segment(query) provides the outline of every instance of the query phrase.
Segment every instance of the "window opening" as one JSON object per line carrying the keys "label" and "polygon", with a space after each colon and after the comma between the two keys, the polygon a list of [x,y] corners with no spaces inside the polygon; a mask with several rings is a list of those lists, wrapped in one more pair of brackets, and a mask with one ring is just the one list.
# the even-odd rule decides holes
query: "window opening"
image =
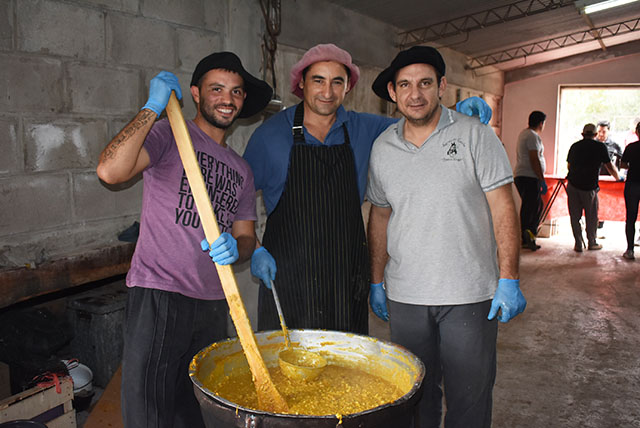
{"label": "window opening", "polygon": [[638,139],[632,134],[635,127],[636,120],[640,119],[640,85],[578,86],[562,85],[559,89],[559,107],[556,137],[556,161],[555,170],[557,176],[567,176],[567,156],[569,149],[573,143],[582,139],[581,133],[584,125],[588,123],[593,123],[597,125],[599,121],[606,120],[610,122],[610,138],[624,150],[626,145]]}

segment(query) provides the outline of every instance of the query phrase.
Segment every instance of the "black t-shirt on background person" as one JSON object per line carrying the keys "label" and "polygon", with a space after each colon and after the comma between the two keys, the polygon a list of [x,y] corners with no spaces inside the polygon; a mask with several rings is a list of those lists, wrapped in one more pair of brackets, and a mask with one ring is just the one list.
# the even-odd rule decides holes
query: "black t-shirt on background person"
{"label": "black t-shirt on background person", "polygon": [[626,181],[636,182],[640,182],[640,140],[629,144],[625,149],[622,157],[622,161],[628,165],[628,170],[626,178]]}
{"label": "black t-shirt on background person", "polygon": [[601,142],[591,139],[586,138],[573,144],[570,149],[567,158],[569,165],[569,172],[567,176],[568,181],[576,188],[587,191],[598,189],[598,178],[601,164],[610,162],[611,160],[606,146]]}
{"label": "black t-shirt on background person", "polygon": [[[606,147],[611,161],[616,168],[620,169],[620,163],[622,154],[622,150],[618,144],[608,137],[606,141],[602,142]],[[604,165],[601,165],[600,171],[600,175],[604,175],[609,176],[611,175]]]}

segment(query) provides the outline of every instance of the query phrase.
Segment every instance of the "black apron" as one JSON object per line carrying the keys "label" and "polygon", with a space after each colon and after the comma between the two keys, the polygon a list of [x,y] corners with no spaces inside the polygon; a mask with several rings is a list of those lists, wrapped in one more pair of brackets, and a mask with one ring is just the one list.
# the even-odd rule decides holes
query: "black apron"
{"label": "black apron", "polygon": [[[368,334],[369,258],[361,210],[355,163],[346,126],[342,125],[345,142],[340,145],[306,145],[302,129],[304,110],[301,102],[296,108],[293,131],[294,144],[291,150],[286,184],[278,204],[268,218],[262,244],[274,257],[277,265],[276,286],[287,326],[291,328],[316,328]],[[258,330],[275,330],[280,328],[279,319],[271,291],[261,285],[259,293]]]}

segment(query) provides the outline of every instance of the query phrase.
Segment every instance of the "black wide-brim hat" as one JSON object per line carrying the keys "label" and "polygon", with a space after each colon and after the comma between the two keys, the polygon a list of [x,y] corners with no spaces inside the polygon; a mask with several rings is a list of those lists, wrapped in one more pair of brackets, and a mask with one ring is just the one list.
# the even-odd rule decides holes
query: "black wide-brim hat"
{"label": "black wide-brim hat", "polygon": [[399,52],[389,66],[379,74],[372,85],[372,88],[375,94],[388,101],[393,102],[388,92],[388,83],[394,80],[397,72],[406,66],[418,63],[428,64],[434,67],[440,75],[444,76],[446,68],[444,60],[438,51],[434,47],[420,46],[414,46],[409,49]]}
{"label": "black wide-brim hat", "polygon": [[221,69],[238,73],[243,78],[246,97],[238,118],[246,118],[250,117],[264,109],[272,98],[273,90],[266,82],[255,77],[245,70],[238,56],[231,52],[216,52],[202,59],[196,67],[193,73],[190,86],[197,86],[201,78],[209,71],[213,69]]}

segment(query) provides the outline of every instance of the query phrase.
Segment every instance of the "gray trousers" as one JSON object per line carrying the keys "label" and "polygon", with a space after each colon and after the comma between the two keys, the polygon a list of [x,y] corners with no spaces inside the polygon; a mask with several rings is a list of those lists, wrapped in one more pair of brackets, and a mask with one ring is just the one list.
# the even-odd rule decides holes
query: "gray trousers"
{"label": "gray trousers", "polygon": [[586,232],[589,246],[597,244],[596,239],[598,220],[598,189],[587,191],[576,188],[569,181],[567,185],[568,207],[571,225],[576,245],[582,245],[582,231],[580,221],[584,210],[586,228]]}
{"label": "gray trousers", "polygon": [[497,320],[488,321],[487,316],[490,310],[491,300],[473,304],[449,306],[432,306],[412,305],[388,301],[390,317],[391,341],[407,348],[422,360],[426,368],[423,397],[418,404],[418,410],[414,428],[440,428],[442,416],[443,384],[446,404],[445,428],[491,428],[492,393],[496,375],[496,358]]}
{"label": "gray trousers", "polygon": [[227,319],[228,307],[225,300],[206,301],[191,298],[175,293],[152,289],[133,287],[128,290],[125,325],[121,396],[124,428],[197,428],[204,427],[199,405],[195,397],[192,383],[188,375],[188,366],[194,355],[204,347],[227,336]]}

